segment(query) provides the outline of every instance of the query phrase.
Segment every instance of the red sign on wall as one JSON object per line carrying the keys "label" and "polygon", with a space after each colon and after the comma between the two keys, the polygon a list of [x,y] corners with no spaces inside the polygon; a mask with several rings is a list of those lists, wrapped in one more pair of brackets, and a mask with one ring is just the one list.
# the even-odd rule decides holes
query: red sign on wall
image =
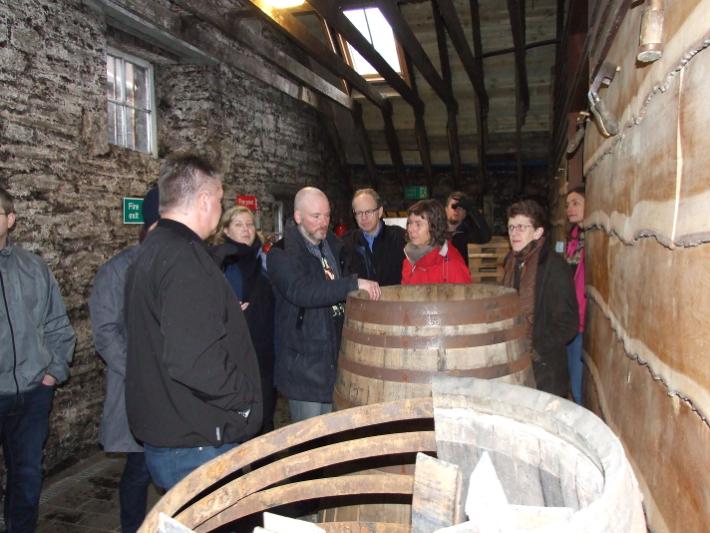
{"label": "red sign on wall", "polygon": [[243,206],[249,208],[252,212],[256,213],[258,208],[258,204],[257,197],[253,195],[238,195],[235,200],[236,205]]}

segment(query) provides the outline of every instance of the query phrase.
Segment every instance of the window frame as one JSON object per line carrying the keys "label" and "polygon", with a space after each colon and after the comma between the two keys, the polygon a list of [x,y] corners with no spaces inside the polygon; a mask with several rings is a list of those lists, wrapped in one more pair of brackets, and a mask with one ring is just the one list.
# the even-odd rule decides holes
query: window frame
{"label": "window frame", "polygon": [[[399,75],[408,83],[408,72],[404,52],[390,25],[392,33],[399,65]],[[357,72],[355,68],[354,63],[350,49],[350,43],[339,32],[337,36],[344,59],[347,64]],[[386,83],[385,79],[380,73],[372,74],[363,74],[357,73],[370,83]],[[343,15],[347,17],[344,12],[348,11],[363,10],[367,18],[366,10],[371,8],[380,10],[377,5],[364,5],[363,6],[343,9]],[[383,54],[377,49],[373,43],[370,43],[381,56]],[[362,34],[365,39],[369,41],[369,37]],[[398,70],[393,67],[396,73]]]}
{"label": "window frame", "polygon": [[[155,94],[155,83],[154,68],[153,64],[146,60],[116,48],[108,46],[106,50],[106,58],[105,67],[108,71],[108,64],[109,56],[120,59],[125,63],[126,61],[146,70],[146,82],[148,86],[146,89],[147,107],[141,110],[149,113],[150,117],[149,125],[147,129],[148,139],[148,152],[127,145],[114,143],[109,138],[109,144],[129,150],[157,157],[158,153],[157,132],[157,106]],[[106,111],[108,119],[108,107],[110,103],[125,108],[133,108],[124,102],[111,99],[106,95]],[[108,138],[108,123],[106,134]]]}

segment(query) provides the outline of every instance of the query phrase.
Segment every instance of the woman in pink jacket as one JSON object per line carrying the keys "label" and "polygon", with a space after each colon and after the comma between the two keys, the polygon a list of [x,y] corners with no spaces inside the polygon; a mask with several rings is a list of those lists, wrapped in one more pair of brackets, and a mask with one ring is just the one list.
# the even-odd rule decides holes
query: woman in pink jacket
{"label": "woman in pink jacket", "polygon": [[572,226],[567,244],[565,257],[573,269],[574,275],[574,282],[579,312],[579,330],[575,338],[567,345],[568,363],[572,395],[575,402],[581,405],[582,401],[583,362],[582,360],[583,342],[586,308],[585,279],[584,250],[584,230],[580,225],[585,217],[585,189],[583,185],[568,191],[566,198],[566,216]]}
{"label": "woman in pink jacket", "polygon": [[405,247],[405,256],[402,269],[402,284],[471,283],[471,275],[461,255],[447,238],[448,234],[445,211],[442,205],[435,200],[421,200],[409,208],[407,224],[407,243]]}

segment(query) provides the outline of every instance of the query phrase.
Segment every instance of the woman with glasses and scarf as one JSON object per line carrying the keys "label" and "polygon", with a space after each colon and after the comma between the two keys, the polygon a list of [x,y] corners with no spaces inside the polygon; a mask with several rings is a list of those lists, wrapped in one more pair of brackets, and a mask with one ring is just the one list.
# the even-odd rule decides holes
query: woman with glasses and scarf
{"label": "woman with glasses and scarf", "polygon": [[518,290],[523,318],[529,343],[537,389],[567,398],[569,390],[569,376],[567,366],[566,344],[576,335],[579,323],[577,301],[571,271],[565,260],[553,251],[545,235],[545,215],[541,206],[533,200],[523,200],[510,206],[507,213],[509,238],[512,250],[506,258],[503,285]]}
{"label": "woman with glasses and scarf", "polygon": [[410,207],[408,211],[407,228],[407,243],[404,248],[405,256],[402,267],[402,284],[471,283],[471,277],[470,272],[462,256],[448,239],[448,232],[445,211],[442,205],[435,200],[421,200]]}
{"label": "woman with glasses and scarf", "polygon": [[273,420],[276,398],[273,382],[274,352],[274,299],[271,284],[267,277],[263,260],[262,243],[256,232],[254,215],[248,208],[241,206],[234,206],[223,212],[214,240],[213,255],[224,273],[243,310],[257,357],[261,374],[263,401],[263,422],[260,434],[273,430]]}

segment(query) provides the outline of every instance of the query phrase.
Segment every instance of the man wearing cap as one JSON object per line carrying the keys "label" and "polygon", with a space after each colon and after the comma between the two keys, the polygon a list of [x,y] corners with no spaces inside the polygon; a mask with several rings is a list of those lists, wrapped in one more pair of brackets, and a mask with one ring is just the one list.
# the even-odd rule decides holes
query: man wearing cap
{"label": "man wearing cap", "polygon": [[[127,353],[126,326],[124,316],[124,297],[127,272],[139,250],[139,245],[133,245],[120,252],[102,266],[97,272],[89,301],[89,306],[94,344],[97,352],[107,365],[106,394],[98,439],[106,452],[126,453],[126,461],[119,487],[121,528],[123,533],[133,533],[139,528],[146,514],[147,492],[151,480],[146,465],[142,446],[134,439],[129,428],[125,404],[125,377]],[[159,217],[159,196],[157,187],[153,187],[145,196],[142,207],[144,225],[141,232],[141,242],[157,224]]]}
{"label": "man wearing cap", "polygon": [[485,219],[475,206],[472,200],[459,191],[455,191],[448,196],[445,207],[448,229],[451,235],[451,241],[453,245],[460,253],[468,265],[468,243],[485,244],[491,240],[491,231]]}

